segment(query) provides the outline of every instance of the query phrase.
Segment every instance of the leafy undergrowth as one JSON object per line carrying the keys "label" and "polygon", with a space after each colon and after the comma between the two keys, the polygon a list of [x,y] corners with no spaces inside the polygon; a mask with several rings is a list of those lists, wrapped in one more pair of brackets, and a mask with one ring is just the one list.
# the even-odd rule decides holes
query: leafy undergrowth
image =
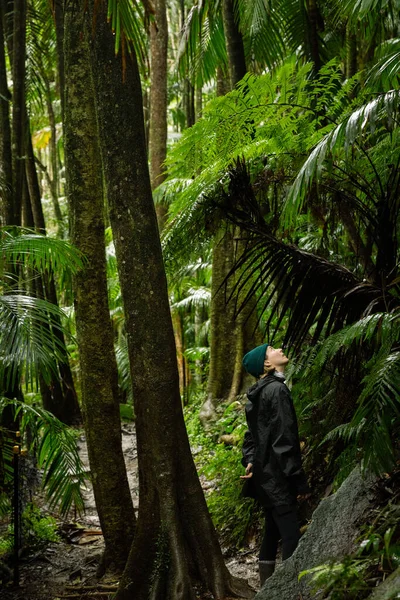
{"label": "leafy undergrowth", "polygon": [[217,408],[217,419],[205,430],[199,419],[199,413],[205,396],[198,396],[185,410],[185,420],[193,455],[201,480],[209,510],[215,526],[219,533],[224,546],[234,551],[240,549],[249,544],[253,546],[261,527],[262,515],[260,510],[251,499],[242,497],[242,488],[243,484],[239,477],[245,473],[241,462],[241,443],[247,426],[245,421],[244,406],[245,398],[240,398],[232,402],[222,402]]}

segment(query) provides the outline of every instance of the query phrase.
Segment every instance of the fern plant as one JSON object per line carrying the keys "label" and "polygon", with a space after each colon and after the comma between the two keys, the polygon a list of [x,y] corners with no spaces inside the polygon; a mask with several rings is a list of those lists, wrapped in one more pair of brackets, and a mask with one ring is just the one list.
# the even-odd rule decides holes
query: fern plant
{"label": "fern plant", "polygon": [[[15,418],[18,419],[23,441],[28,451],[36,457],[38,467],[43,470],[42,483],[45,494],[51,508],[57,508],[62,516],[66,516],[72,507],[79,512],[84,512],[84,503],[82,489],[88,479],[88,474],[80,458],[77,447],[75,434],[68,427],[47,411],[39,407],[35,407],[19,401],[0,397],[0,417],[7,406],[13,406]],[[2,442],[2,459],[5,477],[2,487],[7,486],[10,482],[13,473],[11,464],[13,440],[6,435]],[[7,504],[2,504],[3,508],[7,510]]]}

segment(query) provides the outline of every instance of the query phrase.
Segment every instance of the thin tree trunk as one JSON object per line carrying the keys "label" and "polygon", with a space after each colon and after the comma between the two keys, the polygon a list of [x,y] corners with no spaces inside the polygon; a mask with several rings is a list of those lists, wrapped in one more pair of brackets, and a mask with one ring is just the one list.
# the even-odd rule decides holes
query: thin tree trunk
{"label": "thin tree trunk", "polygon": [[24,163],[23,159],[24,153],[25,129],[25,73],[26,43],[26,0],[14,0],[13,7],[14,11],[13,18],[12,57],[11,63],[12,67],[13,90],[12,99],[13,103],[12,120],[12,149],[13,171],[14,209],[13,224],[17,225],[21,225],[21,216],[22,206],[21,202],[24,182]]}
{"label": "thin tree trunk", "polygon": [[1,4],[0,9],[0,176],[2,191],[2,214],[3,224],[11,225],[14,220],[14,201],[13,188],[12,165],[11,134],[9,102],[11,98],[7,83],[4,33],[3,26],[4,15],[3,4]]}
{"label": "thin tree trunk", "polygon": [[180,394],[182,398],[184,398],[185,392],[185,362],[183,353],[184,351],[183,332],[181,316],[178,312],[173,315],[173,325],[177,355],[177,359],[179,378],[179,384]]}
{"label": "thin tree trunk", "polygon": [[64,102],[65,86],[64,63],[64,0],[53,0],[53,13],[55,25],[56,37],[57,61],[57,68],[59,93],[61,105],[61,113],[62,123],[64,123]]}
{"label": "thin tree trunk", "polygon": [[242,34],[239,30],[235,17],[234,0],[223,0],[222,7],[223,22],[228,59],[231,87],[233,89],[239,81],[243,78],[247,71]]}
{"label": "thin tree trunk", "polygon": [[[48,384],[41,380],[41,391],[44,408],[52,413],[63,422],[70,425],[82,423],[79,405],[68,357],[65,355],[65,360],[57,364],[58,376]],[[26,178],[29,190],[30,204],[32,212],[32,226],[41,234],[46,235],[45,223],[34,156],[28,116],[25,109],[26,135],[26,159],[25,163],[26,171]],[[58,307],[58,299],[53,274],[49,273],[40,278],[36,290],[38,297],[44,298]],[[56,318],[56,326],[51,328],[53,335],[65,346],[64,335],[59,326],[60,324]]]}
{"label": "thin tree trunk", "polygon": [[184,96],[183,100],[184,106],[184,110],[186,118],[186,128],[192,127],[195,123],[195,116],[194,93],[194,89],[192,85],[188,79],[184,79]]}
{"label": "thin tree trunk", "polygon": [[357,70],[357,37],[355,33],[352,29],[348,23],[346,29],[346,74],[347,78],[351,78],[356,74]]}
{"label": "thin tree trunk", "polygon": [[218,97],[223,96],[229,92],[229,83],[227,74],[225,74],[222,68],[218,66],[217,71],[216,94]]}
{"label": "thin tree trunk", "polygon": [[58,232],[58,236],[62,239],[64,236],[64,228],[63,217],[60,206],[58,196],[59,192],[58,177],[58,158],[56,132],[56,124],[54,110],[52,102],[50,86],[46,73],[42,72],[42,79],[44,80],[45,88],[45,95],[47,111],[50,127],[51,135],[49,145],[51,172],[51,177],[49,178],[50,188],[50,192],[52,200],[55,217],[57,222]]}
{"label": "thin tree trunk", "polygon": [[235,359],[236,331],[236,323],[234,317],[234,307],[233,302],[226,304],[226,298],[229,293],[229,288],[225,294],[224,281],[233,266],[234,248],[232,227],[218,233],[213,249],[212,274],[210,320],[211,324],[210,333],[210,362],[207,392],[208,400],[214,404],[215,400],[227,397],[231,388]]}
{"label": "thin tree trunk", "polygon": [[317,3],[317,0],[306,0],[307,11],[308,19],[308,25],[307,32],[309,45],[310,57],[314,65],[314,69],[315,73],[318,73],[321,67],[320,48],[319,36],[318,29],[319,15],[319,11]]}
{"label": "thin tree trunk", "polygon": [[201,118],[203,109],[203,108],[202,87],[198,86],[196,87],[195,96],[195,120],[196,122]]}
{"label": "thin tree trunk", "polygon": [[[113,35],[106,21],[106,4],[97,2],[96,33],[92,40],[91,64],[94,77],[102,159],[126,320],[126,328],[135,407],[139,466],[140,501],[137,531],[117,596],[118,600],[147,600],[152,587],[151,599],[189,600],[194,598],[192,575],[197,576],[217,599],[234,594],[235,582],[226,569],[192,458],[184,423],[180,398],[175,344],[168,299],[167,286],[147,163],[140,78],[135,55],[127,56],[124,84],[122,59],[115,56]],[[162,559],[158,571],[156,566],[157,548]],[[240,590],[249,595],[249,588],[243,583]],[[91,19],[88,24],[88,34],[91,35]]]}
{"label": "thin tree trunk", "polygon": [[83,35],[84,17],[83,4],[76,3],[65,11],[65,76],[66,86],[65,109],[65,149],[68,197],[71,214],[72,241],[87,257],[86,268],[75,278],[75,306],[81,370],[82,406],[95,499],[106,546],[102,569],[120,572],[124,567],[134,535],[135,518],[121,445],[121,432],[117,386],[117,375],[111,323],[108,304],[104,228],[104,208],[100,156],[87,44]]}
{"label": "thin tree trunk", "polygon": [[[153,192],[164,180],[163,165],[166,157],[167,147],[167,62],[168,40],[168,29],[166,9],[166,0],[155,0],[154,4],[155,10],[155,20],[151,21],[150,31],[151,66],[150,117],[150,172],[151,184]],[[166,212],[165,206],[159,204],[156,208],[158,224],[160,232],[165,224]]]}

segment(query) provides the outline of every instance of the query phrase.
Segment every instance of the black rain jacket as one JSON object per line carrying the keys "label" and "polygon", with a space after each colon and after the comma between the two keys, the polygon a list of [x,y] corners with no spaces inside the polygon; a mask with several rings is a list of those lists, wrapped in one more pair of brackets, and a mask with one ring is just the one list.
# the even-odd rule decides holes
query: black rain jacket
{"label": "black rain jacket", "polygon": [[298,494],[304,494],[309,492],[306,476],[302,468],[297,420],[293,403],[290,393],[283,379],[271,374],[259,380],[249,390],[247,394],[246,417],[249,430],[245,435],[242,451],[243,456],[242,463],[245,467],[251,462],[253,475],[251,479],[246,480],[244,495],[255,498],[265,507],[294,505]]}

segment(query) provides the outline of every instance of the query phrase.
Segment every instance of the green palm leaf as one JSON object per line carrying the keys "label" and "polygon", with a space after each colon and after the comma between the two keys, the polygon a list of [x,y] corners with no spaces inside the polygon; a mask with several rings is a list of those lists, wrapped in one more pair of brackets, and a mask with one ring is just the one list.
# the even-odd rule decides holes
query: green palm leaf
{"label": "green palm leaf", "polygon": [[[289,225],[302,210],[307,194],[314,181],[319,181],[322,177],[326,160],[335,157],[342,157],[351,161],[351,153],[354,147],[358,148],[364,141],[363,137],[367,132],[374,131],[380,123],[389,133],[396,125],[396,117],[398,113],[400,101],[400,91],[392,90],[387,93],[379,95],[376,99],[361,107],[346,117],[342,122],[331,129],[314,148],[300,170],[290,190],[285,204],[284,215],[285,224]],[[380,177],[376,172],[378,183]],[[377,170],[372,163],[372,169]]]}
{"label": "green palm leaf", "polygon": [[108,11],[107,18],[111,25],[113,33],[115,34],[115,53],[124,52],[124,45],[127,44],[129,51],[135,51],[139,65],[143,73],[148,73],[148,62],[147,39],[144,27],[145,15],[143,8],[140,3],[135,0],[108,0]]}
{"label": "green palm leaf", "polygon": [[15,409],[15,419],[19,418],[22,435],[29,431],[32,441],[28,449],[35,452],[39,468],[43,470],[43,479],[42,484],[51,508],[57,507],[62,516],[66,516],[72,506],[80,513],[84,511],[84,502],[82,494],[82,489],[88,477],[78,453],[75,436],[69,428],[50,413],[42,408],[30,406],[24,403],[0,397],[0,415],[6,407],[12,405]]}
{"label": "green palm leaf", "polygon": [[3,379],[3,384],[7,387],[14,384],[24,368],[26,382],[33,383],[40,373],[46,381],[50,381],[52,376],[58,376],[56,369],[57,361],[63,362],[66,357],[66,351],[62,342],[53,334],[53,330],[61,330],[61,317],[65,317],[62,310],[47,301],[16,293],[0,296],[0,375]]}

